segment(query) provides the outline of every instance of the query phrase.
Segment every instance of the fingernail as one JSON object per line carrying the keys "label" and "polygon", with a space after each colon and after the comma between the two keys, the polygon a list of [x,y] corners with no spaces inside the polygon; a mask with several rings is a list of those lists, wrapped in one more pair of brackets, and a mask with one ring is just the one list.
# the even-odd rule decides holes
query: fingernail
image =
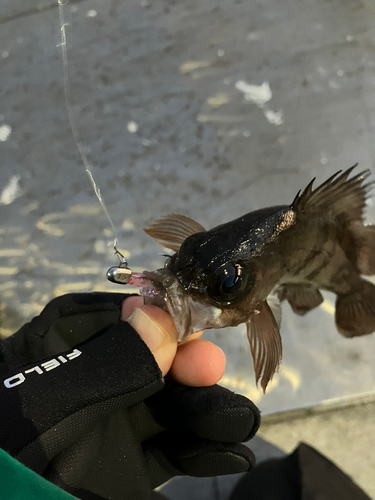
{"label": "fingernail", "polygon": [[170,337],[160,324],[152,320],[142,309],[136,308],[127,321],[139,334],[146,343],[151,351],[154,353],[164,344],[171,341]]}

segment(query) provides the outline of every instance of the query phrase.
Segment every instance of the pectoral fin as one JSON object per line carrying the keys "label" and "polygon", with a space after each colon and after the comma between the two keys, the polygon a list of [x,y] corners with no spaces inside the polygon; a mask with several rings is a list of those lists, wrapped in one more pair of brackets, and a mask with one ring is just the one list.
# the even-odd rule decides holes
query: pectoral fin
{"label": "pectoral fin", "polygon": [[268,304],[264,300],[259,309],[259,313],[252,316],[246,324],[247,328],[247,333],[254,364],[256,383],[261,379],[261,386],[264,392],[269,382],[277,370],[282,358],[282,345],[280,333],[274,316]]}
{"label": "pectoral fin", "polygon": [[314,308],[320,305],[324,300],[318,288],[312,285],[286,284],[279,287],[277,291],[278,296],[281,301],[286,300],[288,301],[293,311],[297,314],[302,316]]}
{"label": "pectoral fin", "polygon": [[170,214],[161,217],[155,221],[148,227],[144,229],[146,233],[158,241],[159,245],[177,252],[187,237],[199,232],[204,232],[205,230],[200,224],[186,216],[178,214]]}

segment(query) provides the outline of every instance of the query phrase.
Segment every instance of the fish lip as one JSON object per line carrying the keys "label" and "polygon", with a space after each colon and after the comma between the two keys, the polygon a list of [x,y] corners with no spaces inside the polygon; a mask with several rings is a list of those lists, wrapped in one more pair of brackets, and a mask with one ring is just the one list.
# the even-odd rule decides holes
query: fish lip
{"label": "fish lip", "polygon": [[171,316],[175,324],[178,335],[178,343],[186,342],[193,333],[209,328],[216,327],[222,312],[221,307],[204,298],[204,300],[196,300],[189,292],[190,289],[186,290],[176,276],[167,268],[163,268],[150,272],[145,270],[143,274],[159,289],[159,293],[153,298],[145,297],[145,303],[158,306],[168,312]]}
{"label": "fish lip", "polygon": [[160,305],[160,298],[164,301],[165,307],[163,307],[171,316],[175,324],[178,335],[177,339],[179,343],[185,342],[190,336],[194,332],[191,318],[190,303],[190,297],[176,276],[170,272],[166,267],[155,271],[144,271],[144,275],[153,282],[153,283],[160,291],[158,295],[159,296],[158,305]]}

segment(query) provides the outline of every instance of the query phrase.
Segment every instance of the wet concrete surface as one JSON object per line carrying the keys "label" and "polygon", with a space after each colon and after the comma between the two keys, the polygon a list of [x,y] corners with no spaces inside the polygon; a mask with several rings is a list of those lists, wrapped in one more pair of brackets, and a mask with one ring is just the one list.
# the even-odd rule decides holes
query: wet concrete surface
{"label": "wet concrete surface", "polygon": [[[231,1],[101,1],[89,0],[68,3],[64,6],[72,111],[81,143],[93,167],[93,173],[115,225],[120,245],[134,270],[153,269],[163,266],[160,249],[141,229],[157,217],[170,212],[187,214],[208,228],[267,205],[286,204],[316,175],[320,182],[338,170],[359,162],[362,168],[374,171],[375,145],[375,11],[373,1],[341,0]],[[119,287],[105,281],[106,268],[117,263],[108,244],[114,237],[90,184],[69,126],[64,97],[64,82],[60,46],[60,24],[57,2],[5,1],[0,7],[0,262],[1,332],[6,336],[37,314],[52,297],[71,291],[105,290],[120,291]],[[282,330],[284,354],[282,366],[265,396],[255,386],[251,359],[244,327],[208,332],[206,336],[221,346],[229,358],[223,384],[252,398],[265,414],[308,406],[325,400],[374,392],[375,383],[375,336],[346,340],[337,333],[333,320],[334,297],[329,295],[321,308],[300,319],[284,304]],[[367,221],[375,223],[375,208],[370,200]]]}

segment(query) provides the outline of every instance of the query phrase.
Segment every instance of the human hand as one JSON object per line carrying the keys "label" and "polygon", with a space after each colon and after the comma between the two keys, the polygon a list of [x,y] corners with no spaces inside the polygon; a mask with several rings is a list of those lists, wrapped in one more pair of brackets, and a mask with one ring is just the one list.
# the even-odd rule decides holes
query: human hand
{"label": "human hand", "polygon": [[[117,294],[69,294],[53,300],[39,316],[1,344],[0,349],[4,359],[0,366],[3,382],[0,392],[0,446],[19,461],[62,488],[83,499],[144,500],[153,488],[174,476],[183,474],[205,476],[247,471],[254,465],[254,457],[248,448],[239,444],[254,435],[259,425],[259,411],[248,399],[215,385],[205,387],[219,378],[224,368],[224,357],[220,350],[203,339],[195,339],[177,348],[174,325],[167,314],[151,306],[140,306],[141,316],[135,310],[140,298]],[[120,317],[129,319],[139,334],[127,322],[119,321]]]}
{"label": "human hand", "polygon": [[182,345],[177,346],[177,332],[173,321],[170,315],[158,307],[143,304],[143,298],[133,296],[123,302],[122,307],[121,319],[129,322],[142,338],[153,354],[164,376],[168,373],[175,381],[188,386],[199,387],[215,385],[221,378],[225,369],[225,355],[219,347],[204,339],[199,338],[204,332],[199,332],[192,335],[188,342]]}

